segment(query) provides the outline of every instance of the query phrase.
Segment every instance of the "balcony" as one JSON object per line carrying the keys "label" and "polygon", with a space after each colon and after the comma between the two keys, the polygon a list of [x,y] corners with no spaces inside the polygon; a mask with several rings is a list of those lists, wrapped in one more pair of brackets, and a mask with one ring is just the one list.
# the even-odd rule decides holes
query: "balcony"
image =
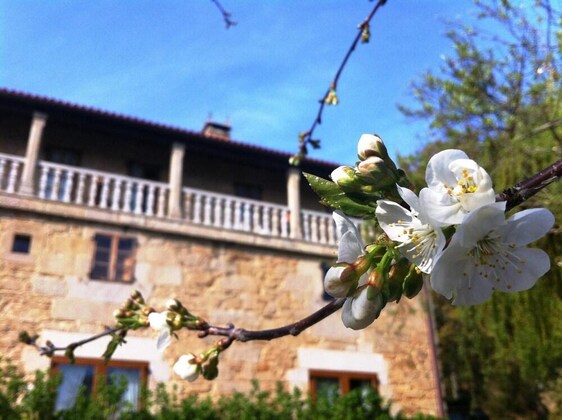
{"label": "balcony", "polygon": [[[0,154],[0,191],[4,197],[15,197],[41,203],[40,209],[45,209],[48,204],[63,204],[66,214],[73,209],[82,210],[79,214],[92,216],[96,213],[101,222],[112,218],[118,223],[135,220],[145,226],[151,221],[168,222],[176,226],[209,228],[213,238],[229,239],[235,237],[226,233],[241,234],[248,239],[243,242],[267,246],[267,242],[278,243],[280,239],[289,244],[281,248],[295,249],[295,242],[317,245],[325,250],[320,254],[332,254],[338,238],[331,214],[307,210],[300,210],[300,231],[291,228],[289,207],[281,205],[186,187],[182,187],[180,193],[181,212],[179,216],[172,217],[168,208],[170,189],[170,184],[77,167],[58,164],[46,161],[38,161],[35,184],[30,194],[24,194],[21,189],[25,158],[6,154]],[[206,236],[203,231],[195,236]],[[51,210],[52,214],[57,214],[57,210]],[[7,202],[1,199],[0,204]]]}

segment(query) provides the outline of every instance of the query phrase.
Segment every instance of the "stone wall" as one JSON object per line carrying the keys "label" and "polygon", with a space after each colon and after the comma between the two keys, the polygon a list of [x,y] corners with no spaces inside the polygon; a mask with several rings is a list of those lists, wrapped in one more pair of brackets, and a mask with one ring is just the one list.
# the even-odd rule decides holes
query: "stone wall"
{"label": "stone wall", "polygon": [[[126,298],[133,288],[138,288],[155,308],[161,308],[167,299],[176,297],[193,312],[214,324],[223,325],[229,322],[247,329],[273,328],[302,318],[323,306],[321,258],[284,251],[199,239],[132,228],[124,230],[99,223],[91,223],[35,214],[19,210],[0,210],[0,354],[11,357],[29,371],[48,366],[48,359],[39,357],[33,349],[17,343],[18,332],[23,329],[61,340],[97,332],[112,322],[111,314]],[[436,387],[426,314],[419,299],[388,306],[379,320],[367,329],[357,332],[343,328],[337,313],[299,335],[270,342],[235,343],[221,357],[219,378],[211,382],[200,379],[193,383],[177,382],[183,393],[209,393],[213,396],[250,389],[252,379],[258,379],[263,389],[274,389],[276,382],[282,380],[288,386],[308,387],[308,370],[314,368],[357,370],[378,373],[380,382],[380,392],[406,413],[421,412],[434,414],[438,412]],[[92,280],[88,278],[94,247],[93,236],[101,232],[118,232],[138,240],[134,285],[127,285]],[[216,338],[198,339],[195,334],[181,331],[179,341],[172,344],[162,356],[154,351],[155,333],[150,330],[134,334],[130,350],[123,350],[115,356],[138,358],[144,353],[151,364],[151,383],[158,380],[175,381],[168,367],[183,353],[204,351]],[[29,256],[10,253],[14,233],[26,233],[33,237]],[[84,346],[77,355],[101,354],[103,345]]]}

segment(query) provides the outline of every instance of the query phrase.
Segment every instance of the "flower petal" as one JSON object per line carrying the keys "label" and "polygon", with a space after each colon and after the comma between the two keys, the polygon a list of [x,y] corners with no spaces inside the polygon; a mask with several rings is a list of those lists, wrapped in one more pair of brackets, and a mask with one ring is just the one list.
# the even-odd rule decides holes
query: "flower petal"
{"label": "flower petal", "polygon": [[427,166],[425,180],[429,188],[440,187],[444,184],[455,185],[457,181],[452,171],[450,170],[449,165],[452,161],[459,159],[469,159],[465,152],[455,149],[447,149],[435,154],[429,161]]}
{"label": "flower petal", "polygon": [[340,239],[338,246],[338,255],[337,262],[339,263],[344,262],[349,263],[353,263],[357,258],[359,256],[363,254],[363,246],[362,242],[358,242],[356,236],[352,231],[346,231]]}
{"label": "flower petal", "polygon": [[464,218],[465,214],[462,210],[461,204],[446,194],[439,193],[429,188],[423,188],[420,192],[419,197],[421,206],[428,217],[432,219],[432,224],[440,226],[447,226],[455,224],[460,224]]}
{"label": "flower petal", "polygon": [[408,239],[404,232],[404,225],[410,225],[416,223],[421,226],[420,221],[413,217],[412,213],[396,203],[388,200],[378,200],[377,203],[376,216],[379,224],[391,240],[399,242],[403,242]]}
{"label": "flower petal", "polygon": [[170,345],[172,337],[171,334],[171,329],[169,328],[163,328],[160,330],[160,334],[157,341],[157,350],[161,352],[163,351]]}
{"label": "flower petal", "polygon": [[153,312],[148,315],[148,319],[150,327],[157,331],[161,331],[163,327],[164,328],[168,328],[167,319],[167,311],[165,311],[161,313]]}
{"label": "flower petal", "polygon": [[357,297],[347,299],[344,304],[342,311],[342,320],[344,325],[348,328],[356,330],[363,329],[372,323],[379,315],[384,305],[383,303],[382,296],[379,294],[372,300],[367,299],[368,288],[366,288],[361,291]]}
{"label": "flower petal", "polygon": [[554,216],[548,209],[542,208],[534,208],[521,211],[515,214],[507,220],[506,226],[501,230],[504,241],[517,247],[524,246],[544,236],[551,228],[555,221]]}
{"label": "flower petal", "polygon": [[182,355],[174,365],[173,368],[174,372],[183,379],[193,382],[199,375],[199,368],[197,364],[195,364],[189,362],[195,358],[191,353],[186,355]]}
{"label": "flower petal", "polygon": [[497,202],[479,208],[468,214],[462,223],[457,229],[454,235],[462,246],[468,249],[475,247],[478,241],[482,239],[492,230],[505,224],[505,202]]}
{"label": "flower petal", "polygon": [[513,263],[506,266],[504,270],[496,270],[501,277],[494,283],[494,287],[505,292],[514,292],[527,290],[534,286],[537,280],[547,272],[550,268],[550,259],[547,253],[539,249],[525,248],[520,248],[511,252],[512,256],[509,260]]}
{"label": "flower petal", "polygon": [[346,297],[352,284],[342,282],[340,278],[343,270],[347,267],[331,267],[327,272],[324,278],[324,288],[327,293],[332,296],[337,298]]}

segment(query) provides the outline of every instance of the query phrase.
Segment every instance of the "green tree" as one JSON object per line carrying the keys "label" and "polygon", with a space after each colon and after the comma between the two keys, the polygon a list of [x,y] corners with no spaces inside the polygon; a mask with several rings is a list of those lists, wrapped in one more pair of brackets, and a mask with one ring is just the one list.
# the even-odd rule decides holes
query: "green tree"
{"label": "green tree", "polygon": [[[484,2],[474,1],[478,19],[475,25],[449,24],[448,36],[454,47],[453,56],[445,57],[438,72],[429,71],[412,84],[411,90],[417,104],[413,107],[399,106],[408,118],[427,121],[429,141],[417,155],[401,158],[401,167],[412,173],[414,182],[422,187],[426,161],[434,152],[447,148],[460,148],[489,171],[499,192],[559,159],[562,154],[562,118],[560,72],[562,44],[561,15],[545,0],[513,4],[508,0],[491,0]],[[482,407],[487,414],[501,418],[518,415],[536,415],[547,412],[540,395],[561,373],[555,369],[562,364],[562,239],[560,224],[562,217],[562,189],[558,182],[524,203],[525,207],[547,207],[554,212],[558,225],[539,245],[552,257],[552,268],[531,291],[514,295],[498,293],[487,303],[476,307],[456,308],[438,299],[437,312],[443,369],[448,398],[458,398],[459,389],[470,395],[473,407]]]}

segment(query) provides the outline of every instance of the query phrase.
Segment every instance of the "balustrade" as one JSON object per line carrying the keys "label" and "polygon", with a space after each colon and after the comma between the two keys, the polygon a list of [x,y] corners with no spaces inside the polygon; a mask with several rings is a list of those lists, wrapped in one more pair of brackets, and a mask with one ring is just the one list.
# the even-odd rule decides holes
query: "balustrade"
{"label": "balustrade", "polygon": [[[146,216],[167,217],[167,200],[169,193],[169,184],[54,163],[40,160],[35,195],[41,199]],[[222,229],[235,230],[271,237],[291,238],[290,209],[286,206],[185,187],[182,189],[183,221]],[[301,227],[303,241],[328,245],[335,245],[339,239],[330,213],[301,210]],[[0,191],[17,194],[25,161],[24,158],[0,153]]]}

